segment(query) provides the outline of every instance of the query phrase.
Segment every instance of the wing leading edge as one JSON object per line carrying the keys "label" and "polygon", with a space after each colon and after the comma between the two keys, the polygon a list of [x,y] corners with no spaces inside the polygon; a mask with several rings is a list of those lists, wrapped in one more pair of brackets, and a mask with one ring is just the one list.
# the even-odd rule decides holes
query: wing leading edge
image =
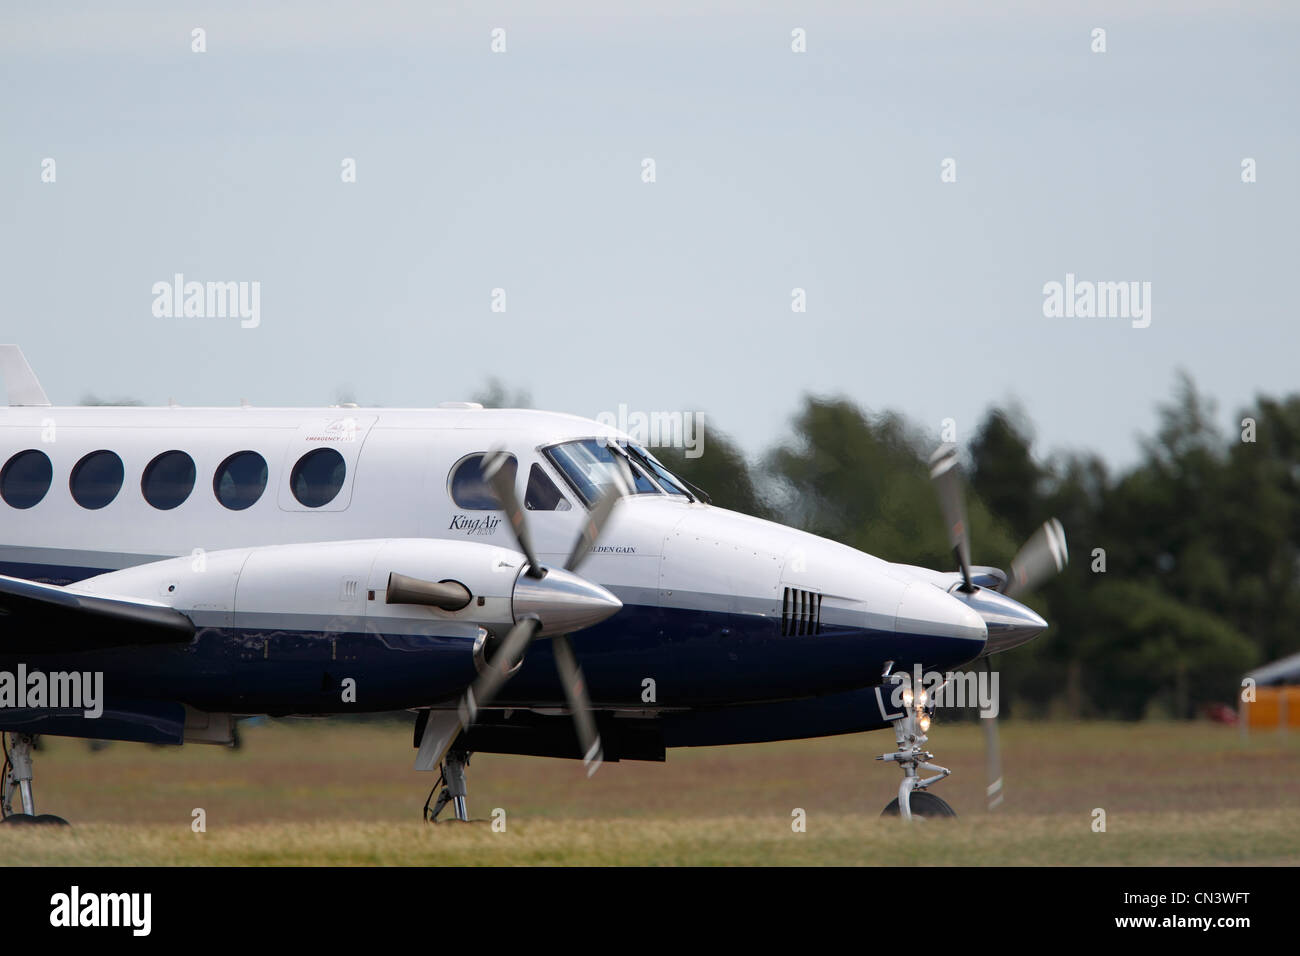
{"label": "wing leading edge", "polygon": [[160,603],[79,593],[60,587],[0,575],[0,654],[21,653],[53,653],[98,650],[127,646],[188,643],[196,632],[193,622],[183,613]]}

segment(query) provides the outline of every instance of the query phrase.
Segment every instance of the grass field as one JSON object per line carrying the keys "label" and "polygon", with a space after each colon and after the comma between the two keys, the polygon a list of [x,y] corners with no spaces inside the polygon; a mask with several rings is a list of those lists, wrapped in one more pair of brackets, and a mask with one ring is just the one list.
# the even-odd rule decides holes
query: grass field
{"label": "grass field", "polygon": [[[36,757],[37,811],[58,813],[75,823],[69,830],[0,828],[0,860],[13,864],[836,864],[1231,864],[1294,865],[1300,862],[1300,735],[1259,734],[1244,742],[1233,728],[1204,724],[1003,723],[1007,803],[994,815],[983,810],[983,741],[977,726],[939,726],[931,747],[955,775],[934,788],[963,815],[958,821],[907,826],[877,816],[897,788],[898,770],[871,759],[893,743],[889,733],[738,747],[670,751],[667,763],[608,763],[589,781],[578,762],[476,754],[469,769],[471,824],[424,825],[420,809],[435,777],[411,771],[414,754],[405,724],[282,721],[244,729],[242,749],[116,744],[94,753],[81,741],[46,737]],[[196,807],[206,811],[206,833],[190,829]],[[806,833],[791,828],[794,808],[806,811]],[[1106,833],[1091,829],[1095,807],[1106,812]],[[497,809],[504,811],[504,833],[489,823]]]}

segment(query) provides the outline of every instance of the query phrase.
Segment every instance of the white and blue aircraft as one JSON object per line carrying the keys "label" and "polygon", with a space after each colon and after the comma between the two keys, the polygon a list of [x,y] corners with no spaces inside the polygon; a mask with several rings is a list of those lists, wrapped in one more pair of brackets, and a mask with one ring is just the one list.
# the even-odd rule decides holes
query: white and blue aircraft
{"label": "white and blue aircraft", "polygon": [[1012,597],[1063,568],[1067,554],[1059,524],[1049,521],[1022,550],[1008,573],[971,565],[954,450],[942,448],[932,466],[960,571],[946,572],[896,564],[813,535],[713,506],[626,433],[571,415],[453,403],[430,409],[321,408],[52,407],[18,347],[0,345],[0,370],[9,396],[0,424],[0,673],[101,674],[104,698],[98,717],[64,701],[0,700],[0,730],[8,735],[2,803],[7,821],[59,820],[34,813],[31,744],[37,734],[134,741],[231,743],[237,718],[252,715],[324,715],[409,709],[415,714],[416,769],[443,772],[439,801],[467,820],[465,767],[474,752],[582,758],[590,773],[604,760],[663,760],[667,748],[784,740],[894,727],[903,781],[889,811],[907,818],[953,812],[925,788],[947,774],[923,748],[933,708],[923,694],[890,695],[889,677],[919,666],[944,671],[1031,640],[1048,625]]}

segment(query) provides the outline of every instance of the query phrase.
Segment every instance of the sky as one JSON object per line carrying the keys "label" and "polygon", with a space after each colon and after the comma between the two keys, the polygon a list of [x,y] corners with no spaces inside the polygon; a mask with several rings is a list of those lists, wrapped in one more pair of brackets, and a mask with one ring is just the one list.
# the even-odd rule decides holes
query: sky
{"label": "sky", "polygon": [[[1300,7],[1281,3],[858,3],[562,2],[539,4],[0,2],[0,341],[20,343],[55,405],[93,395],[195,405],[320,405],[341,399],[405,408],[472,397],[494,376],[542,407],[590,416],[613,411],[697,411],[756,455],[784,436],[804,393],[844,395],[870,410],[898,410],[939,437],[946,418],[966,441],[989,405],[1017,401],[1035,425],[1038,451],[1093,450],[1118,467],[1132,462],[1182,368],[1218,403],[1225,430],[1255,395],[1298,392],[1296,288],[1300,185]],[[1078,281],[1150,283],[1149,326],[1123,316],[1045,316],[1045,284]],[[259,283],[257,325],[226,315],[159,315],[155,284],[193,281]]]}

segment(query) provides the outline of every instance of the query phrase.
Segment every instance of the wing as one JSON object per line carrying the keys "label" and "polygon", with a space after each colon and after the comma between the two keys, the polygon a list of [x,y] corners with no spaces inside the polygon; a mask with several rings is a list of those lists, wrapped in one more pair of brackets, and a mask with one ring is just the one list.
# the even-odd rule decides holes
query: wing
{"label": "wing", "polygon": [[58,587],[0,575],[0,654],[21,653],[55,653],[107,649],[121,646],[189,643],[195,632],[195,626],[187,616],[164,604],[136,599],[116,598],[79,593]]}

